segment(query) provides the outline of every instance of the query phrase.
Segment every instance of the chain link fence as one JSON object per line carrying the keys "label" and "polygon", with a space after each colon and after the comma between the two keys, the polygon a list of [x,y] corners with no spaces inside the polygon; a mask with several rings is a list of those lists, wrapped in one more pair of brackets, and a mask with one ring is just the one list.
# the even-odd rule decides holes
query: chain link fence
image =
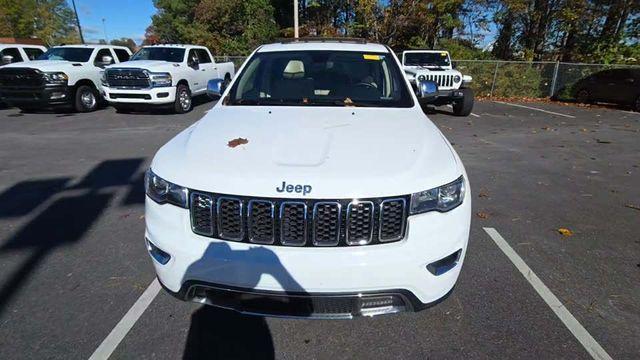
{"label": "chain link fence", "polygon": [[[462,74],[472,76],[473,80],[469,86],[475,91],[476,96],[487,97],[524,97],[539,98],[550,97],[562,100],[573,100],[573,85],[579,80],[599,71],[616,68],[636,68],[640,70],[640,66],[627,65],[588,64],[580,63],[507,61],[497,60],[452,60],[454,65]],[[233,62],[238,69],[247,57],[245,56],[218,56],[215,61]]]}

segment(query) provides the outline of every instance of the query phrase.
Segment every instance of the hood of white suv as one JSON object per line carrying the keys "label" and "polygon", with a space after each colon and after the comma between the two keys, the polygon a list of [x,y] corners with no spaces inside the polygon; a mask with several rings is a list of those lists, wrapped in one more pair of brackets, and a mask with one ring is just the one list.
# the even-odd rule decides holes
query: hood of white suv
{"label": "hood of white suv", "polygon": [[151,71],[158,71],[162,70],[166,71],[172,66],[181,66],[177,63],[173,63],[161,60],[134,60],[115,64],[108,67],[115,68],[136,68],[147,69]]}
{"label": "hood of white suv", "polygon": [[299,193],[278,192],[275,188],[282,188],[282,184],[310,186],[311,191],[304,198],[355,198],[403,195],[439,186],[455,180],[462,174],[462,168],[448,143],[434,124],[429,121],[419,108],[404,109],[394,108],[263,107],[239,106],[215,106],[203,119],[181,133],[160,149],[152,164],[153,172],[167,180],[192,189],[227,194],[268,197],[304,197]]}

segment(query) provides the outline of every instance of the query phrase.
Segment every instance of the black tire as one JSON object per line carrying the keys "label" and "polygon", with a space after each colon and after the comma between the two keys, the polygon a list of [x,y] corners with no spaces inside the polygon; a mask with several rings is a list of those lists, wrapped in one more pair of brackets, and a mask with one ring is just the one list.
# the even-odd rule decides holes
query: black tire
{"label": "black tire", "polygon": [[460,101],[456,101],[452,104],[453,110],[453,114],[457,116],[468,116],[472,111],[474,103],[474,93],[472,89],[467,88],[459,90],[463,93],[463,97]]}
{"label": "black tire", "polygon": [[576,93],[575,97],[576,101],[577,102],[583,104],[588,104],[592,103],[591,96],[588,90],[584,89],[579,89]]}
{"label": "black tire", "polygon": [[96,90],[92,87],[87,85],[81,85],[76,88],[74,99],[74,109],[78,112],[88,112],[95,111],[97,108],[100,100],[99,95]]}
{"label": "black tire", "polygon": [[229,85],[231,81],[231,79],[230,74],[227,73],[224,78],[222,85],[222,91],[226,90],[226,89]]}
{"label": "black tire", "polygon": [[180,114],[189,112],[192,108],[192,100],[190,91],[188,87],[184,84],[179,84],[176,89],[176,96],[174,104],[173,109],[175,113]]}

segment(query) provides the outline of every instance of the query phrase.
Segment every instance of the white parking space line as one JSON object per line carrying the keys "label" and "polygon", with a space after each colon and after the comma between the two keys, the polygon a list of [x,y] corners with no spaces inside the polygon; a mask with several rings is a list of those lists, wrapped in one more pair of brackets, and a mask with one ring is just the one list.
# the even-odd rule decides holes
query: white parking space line
{"label": "white parking space line", "polygon": [[534,107],[527,106],[519,104],[510,103],[499,101],[495,101],[493,102],[497,103],[510,106],[518,107],[542,112],[554,115],[570,118],[576,118],[575,116],[566,114],[559,113],[542,109]]}
{"label": "white parking space line", "polygon": [[[472,112],[471,114],[470,112],[470,115],[478,118],[481,116],[477,114],[476,114]],[[452,109],[453,107],[452,105],[448,104],[446,105],[447,107]]]}
{"label": "white parking space line", "polygon": [[120,321],[94,352],[88,360],[107,360],[119,344],[135,324],[160,291],[161,287],[157,279],[154,280]]}
{"label": "white parking space line", "polygon": [[528,266],[499,233],[493,228],[483,228],[496,244],[515,266],[563,323],[583,346],[593,359],[612,359],[610,355],[606,352],[588,332],[566,308],[561,302],[540,279]]}

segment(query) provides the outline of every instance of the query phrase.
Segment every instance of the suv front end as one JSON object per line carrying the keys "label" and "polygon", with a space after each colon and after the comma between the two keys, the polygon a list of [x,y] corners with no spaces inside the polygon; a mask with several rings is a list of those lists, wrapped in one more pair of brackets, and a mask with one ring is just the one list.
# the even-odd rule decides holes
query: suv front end
{"label": "suv front end", "polygon": [[[307,45],[299,44],[266,46],[254,54],[241,69],[240,74],[205,118],[183,131],[158,151],[146,175],[145,242],[162,286],[177,298],[249,313],[270,316],[340,319],[421,310],[446,298],[456,284],[466,252],[471,218],[471,198],[466,172],[457,154],[435,126],[425,117],[401,72],[397,58],[383,45],[352,46],[328,43]],[[270,79],[271,84],[246,84],[252,79]],[[336,82],[313,81],[332,77]],[[342,81],[350,77],[362,82]]]}

